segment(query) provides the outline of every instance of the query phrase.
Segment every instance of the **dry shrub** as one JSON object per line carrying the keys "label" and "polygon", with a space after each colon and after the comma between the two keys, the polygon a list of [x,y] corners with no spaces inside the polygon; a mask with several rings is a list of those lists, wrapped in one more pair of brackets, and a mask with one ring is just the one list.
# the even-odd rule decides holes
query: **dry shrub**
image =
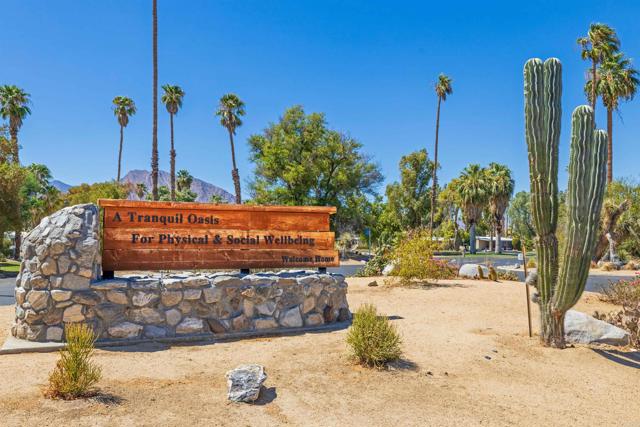
{"label": "dry shrub", "polygon": [[640,277],[636,277],[635,279],[629,280],[622,280],[612,283],[607,287],[602,287],[602,293],[600,297],[601,300],[614,304],[634,308],[640,305]]}
{"label": "dry shrub", "polygon": [[606,271],[611,271],[618,270],[618,266],[614,263],[610,262],[606,262],[602,264],[601,269],[601,270]]}
{"label": "dry shrub", "polygon": [[415,279],[424,281],[428,280],[451,279],[456,277],[456,270],[448,265],[445,261],[438,260],[434,260],[432,256],[435,245],[431,238],[428,229],[420,228],[409,232],[399,243],[395,249],[393,255],[394,267],[394,275],[399,277],[402,284],[409,284]]}
{"label": "dry shrub", "polygon": [[640,267],[640,262],[636,260],[631,260],[625,264],[623,268],[625,270],[638,270]]}
{"label": "dry shrub", "polygon": [[401,338],[395,326],[391,323],[387,317],[378,315],[376,308],[370,304],[364,304],[358,309],[354,315],[353,322],[347,334],[346,342],[350,347],[353,358],[359,363],[365,366],[372,367],[383,367],[388,363],[399,359],[402,355],[401,344]]}
{"label": "dry shrub", "polygon": [[95,394],[93,387],[101,378],[101,368],[94,363],[92,359],[96,337],[91,328],[84,324],[70,324],[65,328],[66,346],[60,352],[60,358],[50,375],[48,389],[45,393],[47,397],[69,400],[89,396]]}
{"label": "dry shrub", "polygon": [[507,280],[511,282],[518,282],[521,280],[520,279],[517,274],[512,271],[510,271],[498,270],[498,279],[503,280]]}
{"label": "dry shrub", "polygon": [[603,288],[603,293],[600,298],[604,301],[623,306],[623,310],[604,314],[595,313],[595,317],[622,328],[628,331],[631,336],[631,345],[636,346],[640,346],[640,276],[632,280],[623,280],[613,283],[607,288]]}

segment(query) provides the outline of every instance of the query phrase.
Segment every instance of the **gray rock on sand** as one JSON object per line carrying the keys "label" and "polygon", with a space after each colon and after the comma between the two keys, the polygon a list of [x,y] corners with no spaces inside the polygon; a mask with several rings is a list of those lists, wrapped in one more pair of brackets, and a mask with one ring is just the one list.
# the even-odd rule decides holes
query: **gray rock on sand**
{"label": "gray rock on sand", "polygon": [[629,332],[603,321],[596,319],[589,315],[575,310],[568,310],[565,316],[565,338],[569,343],[590,344],[606,344],[616,346],[624,346],[629,344]]}
{"label": "gray rock on sand", "polygon": [[235,402],[240,402],[251,403],[258,399],[262,385],[267,378],[264,367],[255,364],[249,365],[242,365],[226,373],[228,388],[228,399]]}

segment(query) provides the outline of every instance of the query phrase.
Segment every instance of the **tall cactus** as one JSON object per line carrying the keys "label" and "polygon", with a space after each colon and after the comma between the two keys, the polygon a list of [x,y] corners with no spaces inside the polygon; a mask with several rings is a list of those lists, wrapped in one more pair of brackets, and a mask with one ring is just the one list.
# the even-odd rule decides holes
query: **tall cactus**
{"label": "tall cactus", "polygon": [[593,109],[588,106],[579,106],[573,111],[569,169],[569,181],[567,197],[567,217],[566,244],[559,264],[558,245],[556,234],[558,214],[558,154],[561,112],[562,68],[559,59],[551,58],[543,62],[538,58],[527,61],[524,68],[525,116],[525,130],[529,162],[532,212],[534,225],[537,233],[536,246],[538,257],[538,283],[541,317],[541,339],[547,345],[560,348],[564,347],[564,319],[566,311],[576,304],[584,289],[595,244],[605,187],[606,173],[606,132],[594,129]]}

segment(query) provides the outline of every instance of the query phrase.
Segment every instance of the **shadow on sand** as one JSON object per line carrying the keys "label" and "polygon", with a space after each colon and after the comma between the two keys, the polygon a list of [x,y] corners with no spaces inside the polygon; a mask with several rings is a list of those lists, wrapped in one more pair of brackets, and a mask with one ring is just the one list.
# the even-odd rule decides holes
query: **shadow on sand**
{"label": "shadow on sand", "polygon": [[626,352],[617,350],[599,349],[591,349],[596,353],[611,361],[631,368],[640,369],[640,351],[632,351]]}
{"label": "shadow on sand", "polygon": [[266,405],[274,401],[277,397],[277,392],[275,387],[262,387],[260,394],[257,400],[253,402],[253,405],[257,405],[259,406]]}
{"label": "shadow on sand", "polygon": [[96,347],[104,351],[136,353],[141,352],[150,353],[160,351],[164,351],[173,347],[183,347],[206,346],[224,342],[232,342],[242,340],[263,339],[275,339],[286,336],[297,336],[309,334],[319,334],[346,329],[351,325],[351,320],[347,321],[326,325],[320,329],[310,330],[290,330],[282,329],[259,334],[253,333],[244,333],[221,335],[210,334],[194,337],[176,338],[149,340],[127,343],[120,342],[112,344],[106,341],[96,343]]}

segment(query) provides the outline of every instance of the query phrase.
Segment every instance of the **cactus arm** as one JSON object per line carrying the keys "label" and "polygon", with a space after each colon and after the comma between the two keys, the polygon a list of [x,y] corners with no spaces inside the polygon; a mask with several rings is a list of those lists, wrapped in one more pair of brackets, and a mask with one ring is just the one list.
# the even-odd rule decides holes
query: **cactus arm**
{"label": "cactus arm", "polygon": [[572,118],[572,133],[567,200],[568,221],[567,226],[567,243],[562,256],[563,262],[559,273],[557,289],[553,299],[553,306],[555,310],[564,312],[576,304],[584,290],[599,227],[600,217],[606,184],[607,138],[606,132],[594,129],[593,109],[588,106],[579,106],[574,110]]}
{"label": "cactus arm", "polygon": [[561,97],[562,87],[561,80],[562,68],[559,60],[551,58],[544,62],[537,58],[528,60],[524,68],[525,114],[525,133],[529,156],[531,191],[531,200],[533,219],[537,234],[536,247],[539,259],[538,268],[540,298],[545,303],[551,300],[558,271],[558,244],[555,236],[558,213],[557,181],[561,110]]}

